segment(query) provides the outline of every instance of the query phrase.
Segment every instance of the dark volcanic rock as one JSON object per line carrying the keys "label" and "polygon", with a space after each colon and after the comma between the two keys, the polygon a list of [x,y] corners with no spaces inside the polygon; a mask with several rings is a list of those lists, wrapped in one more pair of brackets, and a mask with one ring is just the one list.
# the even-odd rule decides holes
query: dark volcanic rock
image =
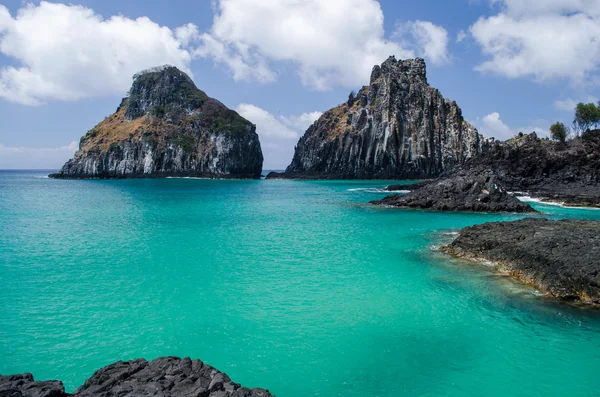
{"label": "dark volcanic rock", "polygon": [[449,211],[512,212],[536,212],[533,208],[527,204],[520,201],[515,197],[507,192],[493,175],[483,176],[474,178],[468,175],[461,175],[451,178],[443,179],[426,184],[422,187],[403,195],[392,195],[380,200],[371,202],[372,204],[408,208],[416,208]]}
{"label": "dark volcanic rock", "polygon": [[[227,375],[200,361],[187,358],[181,359],[174,357],[163,357],[150,362],[142,359],[126,362],[118,362],[96,371],[84,384],[73,393],[72,397],[108,397],[131,396],[181,397],[274,397],[265,389],[249,389],[231,381]],[[34,382],[31,374],[9,376],[0,376],[0,397],[66,397],[62,383],[57,381],[41,382]]]}
{"label": "dark volcanic rock", "polygon": [[32,374],[27,373],[25,374],[6,376],[0,375],[0,397],[61,397],[65,396],[65,390],[62,382],[56,381],[34,381]]}
{"label": "dark volcanic rock", "polygon": [[384,189],[391,192],[398,191],[411,191],[419,189],[427,185],[431,181],[428,181],[424,182],[419,182],[417,183],[405,184],[389,185],[389,186]]}
{"label": "dark volcanic rock", "polygon": [[267,174],[265,178],[268,179],[283,179],[283,174],[279,172],[276,172],[272,171]]}
{"label": "dark volcanic rock", "polygon": [[254,125],[216,100],[209,97],[197,88],[188,76],[174,67],[166,66],[147,71],[136,75],[128,97],[123,100],[117,111],[88,132],[81,139],[78,152],[52,177],[70,179],[97,178],[127,178],[181,176],[235,178],[260,178],[263,158],[259,140]]}
{"label": "dark volcanic rock", "polygon": [[469,160],[459,169],[454,169],[445,174],[450,176],[458,172],[466,171],[472,175],[493,172],[507,189],[511,191],[526,192],[530,195],[573,205],[600,206],[600,130],[587,132],[584,136],[569,141],[564,145],[560,143],[538,138],[535,133],[513,138],[503,142],[495,142],[487,141],[483,148],[482,154]]}
{"label": "dark volcanic rock", "polygon": [[488,223],[463,229],[454,242],[441,249],[447,253],[459,257],[477,260],[486,260],[494,262],[500,272],[508,274],[531,285],[553,297],[570,300],[575,299],[589,303],[600,303],[600,222],[583,220],[566,220],[554,221],[536,218],[531,218],[512,222]]}
{"label": "dark volcanic rock", "polygon": [[391,57],[380,66],[374,66],[369,86],[362,87],[356,98],[326,112],[310,127],[299,141],[292,161],[282,176],[288,178],[336,179],[381,179],[426,178],[439,175],[443,171],[457,164],[461,164],[481,151],[481,138],[476,129],[464,120],[460,109],[456,103],[446,99],[427,83],[425,62],[421,59],[399,60]]}

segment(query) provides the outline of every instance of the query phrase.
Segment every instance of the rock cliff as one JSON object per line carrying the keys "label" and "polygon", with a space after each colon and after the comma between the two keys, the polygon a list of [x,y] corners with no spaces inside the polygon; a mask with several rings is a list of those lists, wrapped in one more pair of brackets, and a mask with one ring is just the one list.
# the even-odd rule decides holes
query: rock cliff
{"label": "rock cliff", "polygon": [[306,132],[298,142],[292,162],[283,174],[270,174],[270,178],[359,179],[380,179],[425,178],[436,176],[450,167],[464,162],[481,151],[482,139],[475,128],[465,121],[457,104],[444,98],[439,91],[428,84],[426,76],[426,65],[423,59],[398,60],[391,56],[380,66],[375,66],[372,72],[369,85],[362,88],[355,97],[350,97],[347,102],[324,113]]}
{"label": "rock cliff", "polygon": [[0,375],[0,397],[106,397],[129,396],[188,397],[274,397],[265,389],[249,389],[231,381],[227,375],[200,361],[187,358],[181,359],[174,357],[163,357],[150,362],[142,359],[126,362],[118,362],[98,370],[80,387],[72,394],[67,394],[61,381],[34,381],[32,374],[26,374],[7,376]]}
{"label": "rock cliff", "polygon": [[164,66],[136,74],[128,96],[123,99],[117,111],[85,134],[81,139],[79,149],[73,159],[69,160],[52,178],[124,178],[182,176],[236,178],[260,178],[263,158],[258,136],[255,131],[255,126],[236,113],[198,89],[186,74],[171,66]]}
{"label": "rock cliff", "polygon": [[536,218],[530,218],[512,222],[487,223],[466,228],[461,231],[455,241],[441,249],[445,252],[458,257],[481,261],[491,261],[496,265],[498,271],[530,284],[552,297],[569,300],[577,300],[588,303],[600,304],[600,221],[570,219],[555,221]]}

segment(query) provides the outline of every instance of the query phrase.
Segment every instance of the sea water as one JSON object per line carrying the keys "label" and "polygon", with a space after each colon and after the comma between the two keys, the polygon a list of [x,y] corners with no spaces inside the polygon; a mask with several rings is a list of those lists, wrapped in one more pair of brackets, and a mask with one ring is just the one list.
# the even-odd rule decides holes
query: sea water
{"label": "sea water", "polygon": [[[267,388],[279,397],[332,396],[595,396],[600,394],[600,310],[573,307],[542,298],[534,289],[495,275],[490,268],[449,259],[435,250],[452,239],[459,228],[483,222],[515,220],[521,216],[389,209],[369,206],[368,201],[384,197],[385,181],[243,181],[178,179],[94,181],[64,181],[45,178],[46,172],[0,172],[0,374],[32,372],[37,379],[61,379],[71,392],[98,368],[119,360],[176,355],[202,359],[246,386]],[[532,204],[552,219],[571,217],[600,219],[600,211]]]}

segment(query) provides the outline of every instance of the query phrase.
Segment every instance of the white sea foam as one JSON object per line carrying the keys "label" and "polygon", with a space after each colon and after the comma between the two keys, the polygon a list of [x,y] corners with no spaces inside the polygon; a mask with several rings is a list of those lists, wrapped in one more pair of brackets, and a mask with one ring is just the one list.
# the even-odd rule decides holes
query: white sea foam
{"label": "white sea foam", "polygon": [[355,188],[347,189],[348,191],[355,192],[361,192],[376,193],[393,194],[398,193],[405,194],[410,192],[409,190],[391,191],[381,188],[376,188],[370,187],[372,188]]}
{"label": "white sea foam", "polygon": [[447,235],[454,236],[459,234],[459,232],[457,231],[452,231],[448,232],[442,232],[441,235]]}
{"label": "white sea foam", "polygon": [[544,201],[544,198],[536,198],[529,196],[519,196],[518,199],[523,202],[532,202],[552,206],[557,206],[563,208],[572,209],[595,210],[600,210],[600,208],[591,207],[587,207],[571,206],[567,205],[563,202]]}
{"label": "white sea foam", "polygon": [[166,179],[189,179],[204,180],[219,179],[223,179],[221,178],[215,178],[197,177],[176,177],[168,176],[170,177],[166,177]]}

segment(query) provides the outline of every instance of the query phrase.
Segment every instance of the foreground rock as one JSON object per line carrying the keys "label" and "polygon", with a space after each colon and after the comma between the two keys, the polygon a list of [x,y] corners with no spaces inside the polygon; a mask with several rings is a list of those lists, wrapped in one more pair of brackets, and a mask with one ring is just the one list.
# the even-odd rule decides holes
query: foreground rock
{"label": "foreground rock", "polygon": [[89,131],[81,139],[79,149],[73,158],[64,165],[61,170],[50,176],[56,178],[126,178],[184,176],[222,178],[260,178],[263,158],[258,136],[255,131],[255,126],[236,113],[198,89],[186,74],[171,65],[146,71],[136,75],[128,97],[123,100],[117,111]]}
{"label": "foreground rock", "polygon": [[464,228],[454,242],[441,249],[447,253],[462,258],[491,261],[496,265],[498,270],[533,286],[552,297],[568,300],[577,300],[588,303],[600,304],[600,222],[583,220],[565,220],[555,221],[531,218],[512,222],[490,223]]}
{"label": "foreground rock", "polygon": [[536,212],[531,206],[520,201],[515,197],[507,192],[493,175],[475,177],[464,174],[451,178],[443,179],[423,185],[416,185],[417,189],[405,194],[388,196],[381,200],[371,202],[371,204],[407,208],[415,208],[445,211],[506,212],[515,212],[519,213],[530,212]]}
{"label": "foreground rock", "polygon": [[569,205],[600,207],[600,130],[586,132],[587,133],[564,144],[540,138],[534,133],[512,138],[506,141],[486,141],[481,154],[469,160],[457,170],[446,172],[446,176],[451,176],[457,172],[467,172],[475,176],[492,171],[509,191],[519,192],[550,201],[559,202]]}
{"label": "foreground rock", "polygon": [[463,119],[461,110],[456,103],[444,98],[439,91],[428,84],[426,76],[426,65],[423,59],[397,60],[391,57],[380,66],[375,66],[372,72],[369,85],[362,88],[355,97],[349,98],[347,102],[326,112],[310,127],[299,141],[292,161],[283,174],[271,174],[269,178],[324,179],[411,179],[432,177],[457,164],[461,164],[481,151],[482,139],[475,128]]}
{"label": "foreground rock", "polygon": [[[99,370],[71,395],[75,397],[111,397],[124,396],[195,397],[273,397],[267,390],[259,389],[247,389],[231,381],[227,375],[197,360],[183,359],[172,357],[165,357],[149,362],[142,359],[126,362],[118,362]],[[63,384],[58,381],[35,382],[31,373],[22,375],[4,376],[0,375],[0,397],[65,397],[69,395],[65,393]]]}

